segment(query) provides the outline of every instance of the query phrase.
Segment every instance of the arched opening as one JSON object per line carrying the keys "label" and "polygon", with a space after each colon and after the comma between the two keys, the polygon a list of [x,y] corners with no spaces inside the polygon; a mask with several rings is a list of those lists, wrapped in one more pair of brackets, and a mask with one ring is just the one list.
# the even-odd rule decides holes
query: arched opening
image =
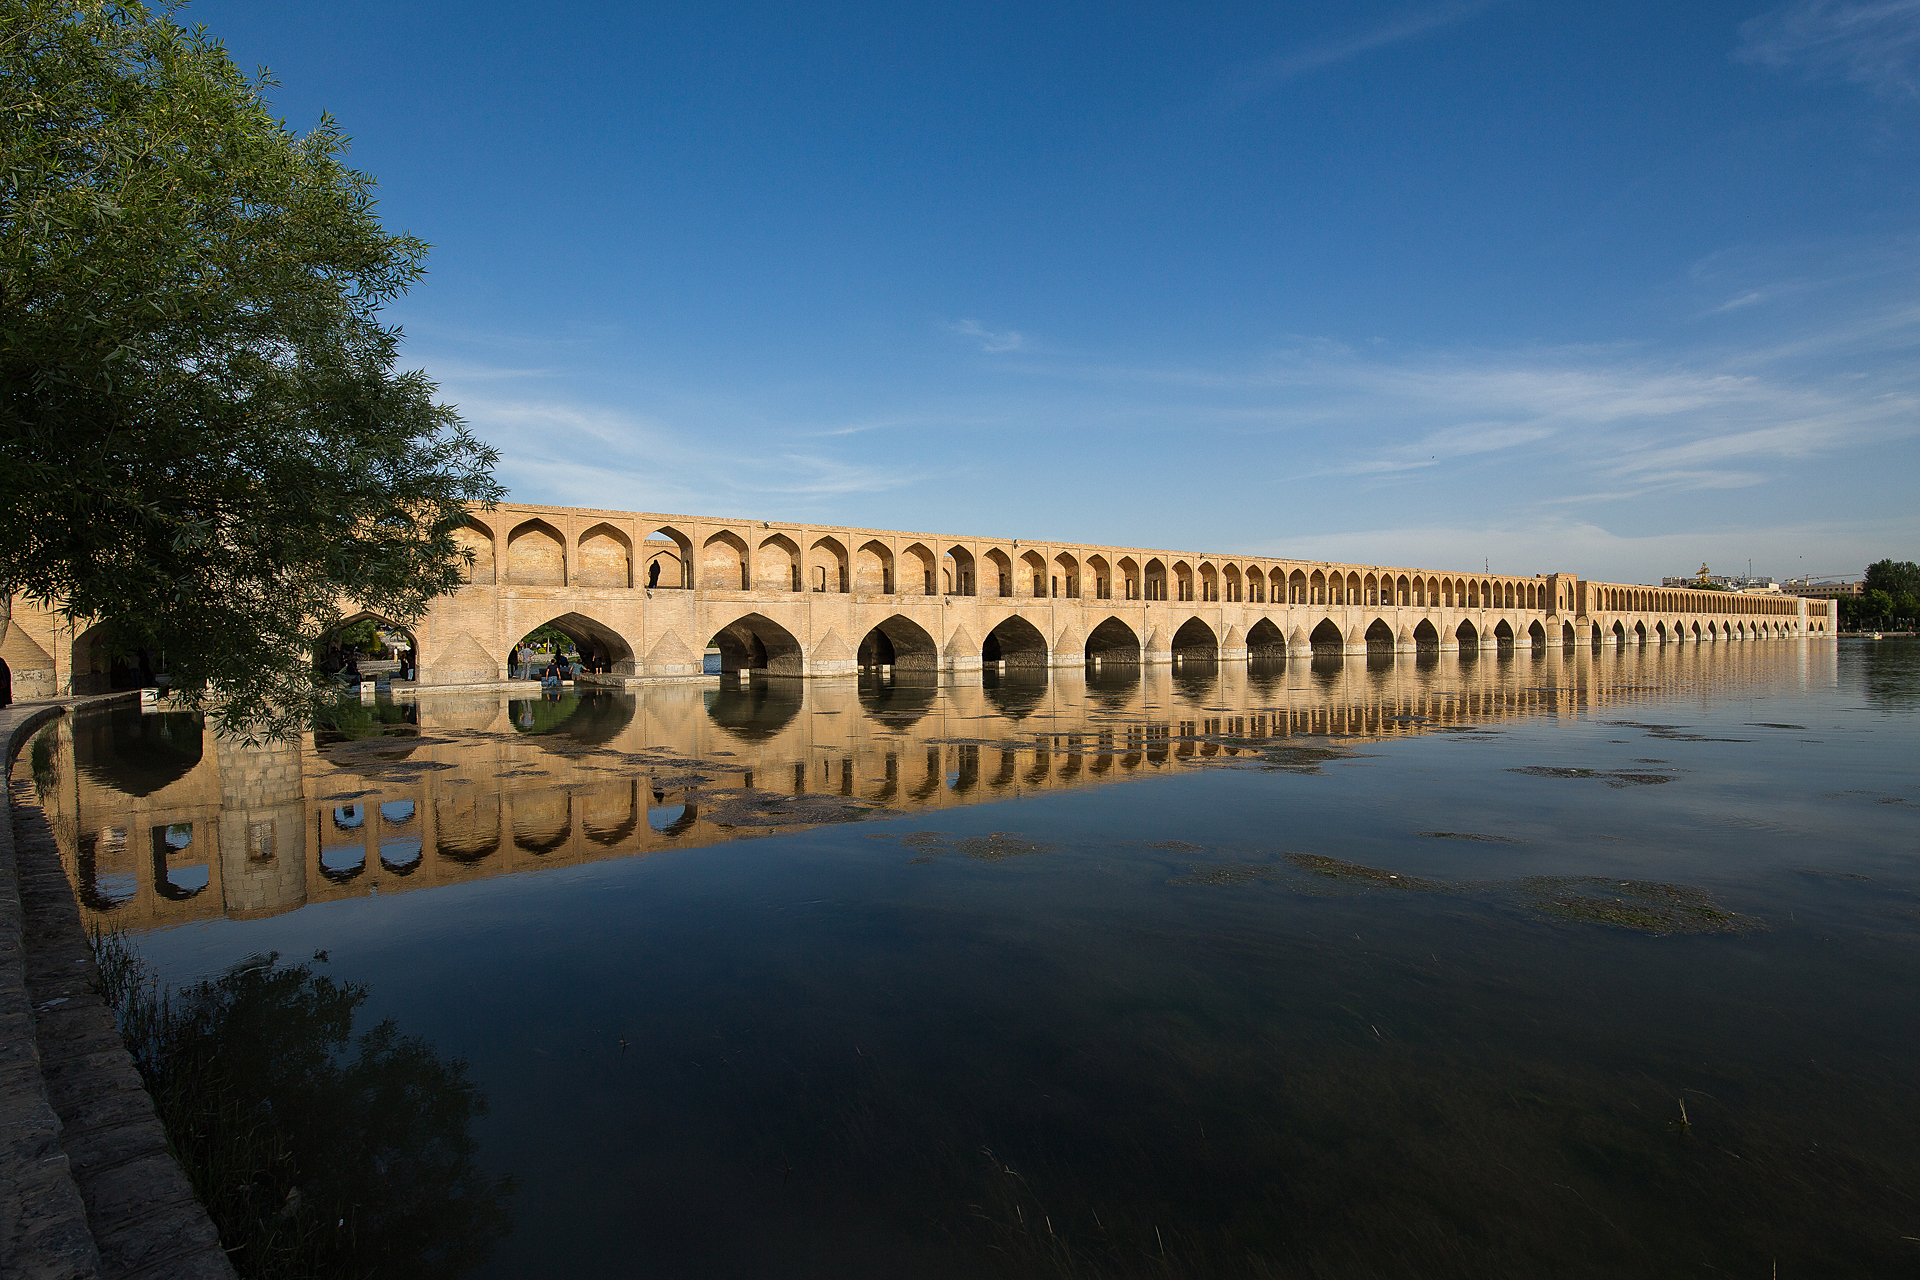
{"label": "arched opening", "polygon": [[1515,638],[1512,628],[1504,618],[1496,623],[1493,632],[1497,647],[1508,650],[1514,646]]}
{"label": "arched opening", "polygon": [[1477,650],[1479,646],[1480,638],[1478,631],[1470,620],[1463,620],[1456,629],[1456,642],[1462,651]]}
{"label": "arched opening", "polygon": [[1247,642],[1250,659],[1281,659],[1287,656],[1285,636],[1277,624],[1266,618],[1261,618],[1254,623],[1247,633]]}
{"label": "arched opening", "polygon": [[859,645],[857,661],[861,669],[888,666],[901,671],[932,671],[938,668],[938,644],[918,623],[896,614],[869,630]]}
{"label": "arched opening", "polygon": [[1108,617],[1093,629],[1086,640],[1085,653],[1087,660],[1103,663],[1139,664],[1141,660],[1141,645],[1137,633],[1127,624],[1115,617]]}
{"label": "arched opening", "polygon": [[1612,628],[1612,633],[1617,643],[1622,644],[1626,643],[1626,632],[1624,626],[1620,621],[1616,620]]}
{"label": "arched opening", "polygon": [[1382,619],[1377,618],[1369,626],[1364,637],[1369,654],[1392,653],[1395,647],[1395,637],[1392,628]]}
{"label": "arched opening", "polygon": [[1042,633],[1024,618],[1013,616],[1004,620],[989,632],[983,643],[981,654],[983,663],[1005,663],[1008,667],[1045,668],[1048,661],[1048,646]]}
{"label": "arched opening", "polygon": [[1132,600],[1141,598],[1142,586],[1141,571],[1137,562],[1132,557],[1122,557],[1117,564],[1117,569],[1121,582],[1122,598]]}
{"label": "arched opening", "polygon": [[649,533],[639,548],[639,561],[645,567],[640,570],[643,584],[649,589],[683,589],[692,587],[692,548],[689,539],[674,529],[663,527]]}
{"label": "arched opening", "polygon": [[1219,653],[1218,637],[1211,627],[1195,616],[1183,623],[1174,634],[1171,645],[1173,657],[1182,660],[1217,661]]}
{"label": "arched opening", "polygon": [[555,617],[529,632],[508,656],[509,666],[526,678],[535,678],[546,662],[569,656],[580,672],[630,674],[634,671],[634,653],[625,638],[609,626],[575,611]]}
{"label": "arched opening", "polygon": [[756,590],[799,592],[802,588],[799,548],[794,541],[782,534],[775,534],[761,541],[754,563],[754,584]]}
{"label": "arched opening", "polygon": [[1531,647],[1538,648],[1545,648],[1547,639],[1545,629],[1541,621],[1536,619],[1529,624],[1528,631]]}
{"label": "arched opening", "polygon": [[1048,596],[1048,591],[1045,561],[1037,552],[1029,551],[1020,556],[1020,594],[1040,598]]}
{"label": "arched opening", "polygon": [[722,673],[736,673],[744,671],[763,671],[770,675],[800,676],[804,674],[804,663],[800,645],[793,635],[778,623],[758,613],[751,613],[731,622],[714,634],[706,646],[720,648]]}
{"label": "arched opening", "polygon": [[853,578],[853,591],[859,594],[893,594],[895,589],[894,580],[894,561],[891,549],[879,540],[869,540],[856,550]]}
{"label": "arched opening", "polygon": [[1440,641],[1437,630],[1430,620],[1423,618],[1415,628],[1413,633],[1416,648],[1422,650],[1438,649]]}
{"label": "arched opening", "polygon": [[602,523],[592,527],[581,536],[576,553],[579,586],[628,589],[632,586],[632,548],[627,534],[609,524]]}
{"label": "arched opening", "polygon": [[1203,601],[1216,602],[1220,600],[1220,574],[1210,562],[1203,562],[1198,569],[1197,578],[1200,597]]}
{"label": "arched opening", "polygon": [[932,596],[938,595],[936,563],[937,559],[932,550],[923,544],[915,543],[903,550],[898,580],[894,589],[899,593]]}
{"label": "arched opening", "polygon": [[749,590],[751,585],[748,547],[744,539],[731,531],[721,530],[709,536],[702,549],[701,585],[710,590]]}
{"label": "arched opening", "polygon": [[323,676],[351,682],[353,670],[358,670],[362,679],[377,679],[384,674],[391,680],[411,680],[419,659],[418,645],[411,631],[379,615],[363,611],[344,619],[322,635],[314,650],[315,667]]}
{"label": "arched opening", "polygon": [[1086,589],[1091,598],[1103,600],[1112,598],[1113,589],[1112,576],[1112,567],[1104,557],[1096,555],[1088,558],[1085,568],[1085,575],[1088,580]]}
{"label": "arched opening", "polygon": [[515,586],[566,586],[565,542],[558,530],[543,520],[533,519],[520,524],[509,535],[507,550],[507,582]]}
{"label": "arched opening", "polygon": [[1644,621],[1636,621],[1632,634],[1636,642],[1643,645],[1647,642],[1648,635]]}
{"label": "arched opening", "polygon": [[1156,557],[1149,560],[1144,569],[1144,598],[1150,601],[1167,599],[1167,572],[1163,561]]}
{"label": "arched opening", "polygon": [[1345,636],[1342,630],[1331,618],[1327,618],[1317,625],[1309,637],[1310,648],[1314,654],[1336,654],[1343,653],[1345,648]]}
{"label": "arched opening", "polygon": [[[74,693],[81,695],[105,693],[120,690],[156,687],[163,664],[158,653],[141,647],[128,645],[118,639],[111,624],[103,622],[90,627],[75,638],[72,645],[71,681]],[[18,625],[9,629],[9,645],[17,640],[35,644]],[[54,663],[49,656],[45,663],[50,673]]]}
{"label": "arched opening", "polygon": [[1069,553],[1061,552],[1053,558],[1051,574],[1054,585],[1053,594],[1061,598],[1078,599],[1081,594],[1081,574],[1078,559]]}
{"label": "arched opening", "polygon": [[836,539],[828,536],[817,539],[809,550],[807,570],[807,587],[813,593],[839,594],[848,592],[850,585],[850,565],[846,548]]}
{"label": "arched opening", "polygon": [[470,552],[473,558],[463,571],[463,576],[468,583],[478,585],[492,585],[496,579],[496,572],[493,533],[486,526],[475,520],[469,520],[467,524],[455,530],[452,535],[458,552],[464,557]]}
{"label": "arched opening", "polygon": [[963,596],[974,596],[976,592],[975,571],[975,561],[972,553],[963,547],[956,545],[949,548],[942,559],[942,593]]}

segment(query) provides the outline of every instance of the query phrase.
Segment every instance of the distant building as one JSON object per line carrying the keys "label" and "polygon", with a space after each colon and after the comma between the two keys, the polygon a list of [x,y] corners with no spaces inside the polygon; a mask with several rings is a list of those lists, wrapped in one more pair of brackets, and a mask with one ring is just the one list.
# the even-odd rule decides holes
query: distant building
{"label": "distant building", "polygon": [[1672,589],[1698,589],[1704,586],[1716,587],[1742,594],[1767,593],[1777,593],[1782,589],[1772,577],[1710,574],[1662,578],[1662,587]]}
{"label": "distant building", "polygon": [[1789,580],[1784,587],[1786,594],[1807,598],[1822,599],[1857,598],[1865,593],[1864,581],[1856,581],[1836,583],[1812,583],[1805,580]]}

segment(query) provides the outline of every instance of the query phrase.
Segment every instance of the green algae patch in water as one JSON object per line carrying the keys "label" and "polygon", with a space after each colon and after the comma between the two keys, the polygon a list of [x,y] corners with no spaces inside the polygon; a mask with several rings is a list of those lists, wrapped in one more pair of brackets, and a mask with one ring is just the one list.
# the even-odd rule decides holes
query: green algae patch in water
{"label": "green algae patch in water", "polygon": [[1284,855],[1287,861],[1299,869],[1323,878],[1361,886],[1432,892],[1449,891],[1451,887],[1443,882],[1391,872],[1323,855],[1290,853]]}
{"label": "green algae patch in water", "polygon": [[1656,882],[1612,880],[1600,877],[1555,877],[1529,877],[1519,882],[1522,895],[1532,909],[1565,920],[1599,924],[1657,934],[1739,933],[1764,928],[1760,920],[1724,909],[1706,891],[1688,886]]}
{"label": "green algae patch in water", "polygon": [[1475,842],[1519,845],[1527,843],[1514,838],[1478,833],[1443,831],[1423,831],[1415,834],[1421,838],[1457,840]]}
{"label": "green algae patch in water", "polygon": [[1546,778],[1599,780],[1614,788],[1644,785],[1657,785],[1675,781],[1675,775],[1641,771],[1601,771],[1583,768],[1535,766],[1509,768],[1507,772]]}

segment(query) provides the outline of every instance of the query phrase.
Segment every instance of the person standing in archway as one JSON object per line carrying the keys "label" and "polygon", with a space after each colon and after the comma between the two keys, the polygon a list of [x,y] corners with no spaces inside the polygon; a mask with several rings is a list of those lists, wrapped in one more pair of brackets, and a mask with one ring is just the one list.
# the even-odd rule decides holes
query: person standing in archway
{"label": "person standing in archway", "polygon": [[658,560],[654,560],[649,563],[647,578],[647,585],[650,589],[657,586],[660,575],[660,564]]}

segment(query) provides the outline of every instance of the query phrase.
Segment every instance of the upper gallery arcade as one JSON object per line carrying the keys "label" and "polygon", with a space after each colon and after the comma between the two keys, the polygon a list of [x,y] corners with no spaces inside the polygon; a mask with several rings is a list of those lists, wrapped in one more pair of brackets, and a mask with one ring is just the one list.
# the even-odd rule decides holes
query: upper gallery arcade
{"label": "upper gallery arcade", "polygon": [[[1001,664],[1016,667],[1294,657],[1316,652],[1411,652],[1476,647],[1683,642],[1832,635],[1831,602],[1594,582],[1563,572],[1521,576],[1154,549],[514,504],[474,513],[461,541],[474,554],[467,585],[439,600],[411,628],[422,687],[505,680],[515,642],[545,624],[565,632],[609,670],[608,681],[696,676],[706,649],[718,647],[724,670],[799,676],[849,675],[865,667],[966,673]],[[115,682],[112,661],[88,628],[75,633],[21,601],[1,651],[20,697],[103,690]]]}

